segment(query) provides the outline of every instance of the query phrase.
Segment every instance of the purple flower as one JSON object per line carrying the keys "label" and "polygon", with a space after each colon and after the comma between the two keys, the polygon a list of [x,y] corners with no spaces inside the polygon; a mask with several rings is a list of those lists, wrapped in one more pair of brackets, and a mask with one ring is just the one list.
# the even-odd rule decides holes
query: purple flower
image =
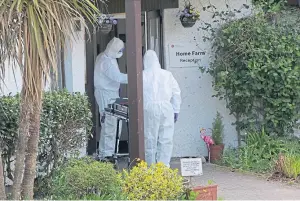
{"label": "purple flower", "polygon": [[186,17],[190,17],[190,14],[186,13],[185,16]]}
{"label": "purple flower", "polygon": [[115,26],[117,24],[117,20],[113,19],[115,20],[112,21]]}
{"label": "purple flower", "polygon": [[185,14],[188,13],[188,9],[184,9],[184,12]]}

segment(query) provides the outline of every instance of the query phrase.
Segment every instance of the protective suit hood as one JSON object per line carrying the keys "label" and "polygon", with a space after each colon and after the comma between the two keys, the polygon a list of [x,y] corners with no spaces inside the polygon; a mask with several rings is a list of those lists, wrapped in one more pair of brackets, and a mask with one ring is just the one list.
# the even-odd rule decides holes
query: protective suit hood
{"label": "protective suit hood", "polygon": [[143,62],[144,66],[145,71],[146,70],[151,69],[161,69],[161,65],[160,65],[158,57],[155,51],[151,50],[147,50],[144,56]]}
{"label": "protective suit hood", "polygon": [[120,58],[123,54],[123,53],[119,51],[122,50],[124,47],[124,42],[118,38],[114,37],[108,44],[106,48],[105,53],[108,57],[116,59],[114,58]]}

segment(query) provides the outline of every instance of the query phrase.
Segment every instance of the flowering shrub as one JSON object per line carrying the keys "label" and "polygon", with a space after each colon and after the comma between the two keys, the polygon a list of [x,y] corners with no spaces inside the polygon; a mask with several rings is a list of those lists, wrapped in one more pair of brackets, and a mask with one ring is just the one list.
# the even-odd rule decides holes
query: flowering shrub
{"label": "flowering shrub", "polygon": [[192,6],[190,2],[185,2],[185,6],[183,11],[181,11],[180,16],[180,20],[182,21],[186,21],[190,19],[191,20],[195,21],[200,19],[200,12],[195,9],[196,8]]}
{"label": "flowering shrub", "polygon": [[211,136],[207,135],[206,134],[206,129],[202,128],[200,131],[200,136],[206,144],[208,152],[209,160],[210,163],[210,146],[215,144],[215,143]]}
{"label": "flowering shrub", "polygon": [[98,23],[101,25],[107,24],[111,24],[116,25],[118,23],[117,19],[113,18],[113,16],[102,14],[102,15],[98,17]]}
{"label": "flowering shrub", "polygon": [[124,170],[123,191],[129,200],[174,200],[178,199],[182,196],[184,189],[183,182],[183,178],[178,175],[178,170],[173,170],[169,168],[162,163],[153,164],[149,168],[146,162],[142,161],[129,172]]}
{"label": "flowering shrub", "polygon": [[206,133],[206,129],[202,128],[200,131],[200,135],[203,140],[206,144],[207,146],[214,145],[214,141],[211,136],[207,135],[205,135]]}

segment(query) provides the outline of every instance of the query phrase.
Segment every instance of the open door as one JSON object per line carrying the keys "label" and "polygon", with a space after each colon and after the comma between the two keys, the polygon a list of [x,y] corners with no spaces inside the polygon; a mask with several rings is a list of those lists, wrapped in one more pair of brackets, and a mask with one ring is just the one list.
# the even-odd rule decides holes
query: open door
{"label": "open door", "polygon": [[147,28],[146,32],[147,36],[146,35],[147,45],[146,50],[154,50],[156,53],[158,57],[161,64],[162,64],[162,55],[163,51],[162,44],[162,39],[161,18],[160,11],[158,10],[154,11],[152,11],[146,12],[146,21],[147,23],[146,28]]}
{"label": "open door", "polygon": [[[86,61],[87,65],[86,84],[86,90],[90,99],[91,105],[91,109],[93,112],[93,136],[89,138],[87,150],[89,155],[95,153],[98,148],[98,143],[101,136],[100,135],[101,126],[100,125],[99,111],[94,96],[93,75],[94,77],[94,63],[96,58],[99,53],[105,50],[107,44],[113,37],[117,37],[124,41],[125,47],[124,55],[118,59],[119,68],[122,73],[127,73],[127,68],[130,68],[130,66],[127,67],[126,54],[126,29],[125,14],[122,14],[120,18],[118,18],[118,24],[114,28],[109,34],[101,34],[99,31],[93,34],[92,40],[86,42]],[[141,27],[142,25],[142,42],[143,56],[146,50],[150,49],[154,50],[157,54],[163,67],[162,31],[162,27],[160,11],[158,10],[156,11],[142,12]],[[123,123],[120,145],[120,152],[128,152],[127,140],[127,125]],[[121,85],[120,92],[120,97],[127,97],[127,85]]]}
{"label": "open door", "polygon": [[[162,30],[161,25],[162,27],[160,11],[158,10],[156,11],[142,12],[141,27],[142,25],[142,50],[143,56],[148,49],[154,50],[157,54],[163,67],[162,57],[163,59],[162,38]],[[124,41],[126,46],[126,24],[125,19],[119,19],[117,27],[117,36]],[[123,149],[125,153],[128,152],[127,147],[127,140],[128,142],[127,135],[127,128],[125,123],[122,127],[122,132],[120,142],[120,153]],[[120,71],[127,74],[127,68],[131,67],[126,65],[126,47],[125,52],[123,56],[118,60]],[[128,97],[127,92],[127,85],[121,85],[120,97]]]}

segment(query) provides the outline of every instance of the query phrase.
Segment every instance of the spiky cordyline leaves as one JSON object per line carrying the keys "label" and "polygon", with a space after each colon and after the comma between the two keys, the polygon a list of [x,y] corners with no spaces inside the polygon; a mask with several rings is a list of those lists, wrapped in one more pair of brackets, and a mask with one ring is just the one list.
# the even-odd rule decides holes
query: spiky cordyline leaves
{"label": "spiky cordyline leaves", "polygon": [[87,27],[86,22],[91,22],[92,24],[96,22],[96,17],[100,14],[98,9],[91,0],[0,0],[0,79],[3,79],[5,64],[9,62],[15,66],[21,67],[23,75],[23,87],[27,89],[26,96],[34,97],[39,95],[42,90],[39,84],[43,76],[47,76],[51,68],[55,69],[57,66],[57,44],[64,44],[65,40],[76,39],[76,22],[79,20],[86,29]]}

